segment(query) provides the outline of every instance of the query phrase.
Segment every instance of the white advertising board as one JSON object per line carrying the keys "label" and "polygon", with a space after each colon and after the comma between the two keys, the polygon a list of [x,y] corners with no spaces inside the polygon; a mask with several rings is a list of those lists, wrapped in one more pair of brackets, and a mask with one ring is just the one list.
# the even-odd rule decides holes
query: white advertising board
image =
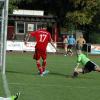
{"label": "white advertising board", "polygon": [[22,51],[23,49],[23,43],[22,42],[12,41],[7,41],[7,50],[11,50]]}
{"label": "white advertising board", "polygon": [[[27,42],[27,45],[24,44],[24,42],[14,41],[7,41],[7,49],[6,50],[19,51],[35,51],[35,48],[36,42]],[[47,52],[56,52],[55,48],[49,43],[47,46]],[[55,45],[56,45],[56,44],[55,43]]]}
{"label": "white advertising board", "polygon": [[91,46],[91,54],[100,54],[100,44],[94,44],[92,45]]}
{"label": "white advertising board", "polygon": [[13,14],[20,15],[32,15],[43,16],[44,15],[44,11],[40,10],[24,10],[20,9],[16,10],[17,9],[13,10]]}
{"label": "white advertising board", "polygon": [[35,46],[36,42],[27,42],[26,46],[23,42],[23,51],[35,51]]}

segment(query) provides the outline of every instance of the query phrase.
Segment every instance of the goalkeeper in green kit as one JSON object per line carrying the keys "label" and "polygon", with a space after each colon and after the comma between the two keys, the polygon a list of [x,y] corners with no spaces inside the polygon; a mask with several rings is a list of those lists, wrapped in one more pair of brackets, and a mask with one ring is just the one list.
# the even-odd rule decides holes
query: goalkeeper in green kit
{"label": "goalkeeper in green kit", "polygon": [[0,100],[18,100],[20,93],[18,92],[17,94],[6,98],[4,97],[0,97]]}
{"label": "goalkeeper in green kit", "polygon": [[[83,54],[81,50],[78,50],[77,53],[77,64],[74,70],[74,72],[72,76],[73,78],[76,77],[81,73],[83,74],[88,73],[92,71],[95,71],[100,72],[100,68],[97,64],[93,62],[84,54]],[[82,68],[78,68],[81,63],[83,66]]]}

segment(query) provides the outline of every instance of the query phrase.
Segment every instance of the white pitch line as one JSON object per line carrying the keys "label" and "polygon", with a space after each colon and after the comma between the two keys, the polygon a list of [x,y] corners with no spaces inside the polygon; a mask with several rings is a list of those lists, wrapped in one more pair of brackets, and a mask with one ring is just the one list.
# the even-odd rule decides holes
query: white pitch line
{"label": "white pitch line", "polygon": [[59,87],[63,88],[62,87],[68,88],[72,88],[76,89],[74,88],[79,89],[88,89],[86,88],[91,89],[100,89],[100,87],[90,87],[90,88],[87,86],[88,87],[84,86],[79,86],[75,85],[77,86],[65,85],[67,86],[63,85],[59,85],[49,84],[36,84],[30,85],[32,84],[19,83],[7,83],[13,85],[28,86],[35,86],[36,87],[40,86],[49,87],[56,87],[61,88]]}

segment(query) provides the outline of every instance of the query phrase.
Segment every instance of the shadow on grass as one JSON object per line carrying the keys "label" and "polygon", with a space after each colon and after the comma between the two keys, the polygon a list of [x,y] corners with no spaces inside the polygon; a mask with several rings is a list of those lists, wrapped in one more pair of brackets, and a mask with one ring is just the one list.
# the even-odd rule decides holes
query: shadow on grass
{"label": "shadow on grass", "polygon": [[[55,76],[62,77],[76,79],[77,79],[81,80],[79,79],[84,80],[90,79],[88,80],[92,79],[91,80],[97,79],[97,77],[88,76],[88,75],[89,74],[85,75],[82,74],[77,77],[72,77],[72,74],[67,74],[56,72],[49,72],[51,73],[47,73],[49,74],[45,76],[48,77],[49,75],[52,76],[50,75]],[[38,73],[39,72],[32,72],[34,73],[30,72],[26,72],[16,71],[10,71],[8,70],[5,72],[15,74],[27,75],[32,76],[37,76],[35,77],[40,76]]]}
{"label": "shadow on grass", "polygon": [[[35,73],[33,72],[34,73],[30,72],[27,72],[15,71],[16,70],[12,71],[7,70],[6,72],[9,73],[19,74],[28,75],[33,75],[38,76],[39,75],[36,71]],[[55,72],[51,72],[49,73],[48,74],[48,75],[59,76],[65,77],[68,78],[72,78],[71,74],[67,75],[62,73]]]}
{"label": "shadow on grass", "polygon": [[60,76],[68,78],[72,78],[72,75],[70,74],[68,75],[67,73],[67,75],[62,73],[54,72],[50,72],[49,74],[56,76]]}
{"label": "shadow on grass", "polygon": [[29,75],[36,75],[38,73],[27,72],[15,71],[16,70],[12,71],[8,71],[8,70],[5,72],[10,73],[18,74]]}
{"label": "shadow on grass", "polygon": [[[76,79],[85,79],[83,80],[90,79],[95,79],[92,77],[81,75],[77,77],[73,78],[71,74],[66,74],[55,72],[49,72],[51,73],[47,73],[49,74],[45,76],[48,76],[49,75],[62,77]],[[33,72],[28,72],[14,71],[10,71],[8,70],[5,72],[15,74],[29,75],[33,76],[36,75],[34,76],[39,76],[38,72],[33,73],[35,72],[31,73]]]}

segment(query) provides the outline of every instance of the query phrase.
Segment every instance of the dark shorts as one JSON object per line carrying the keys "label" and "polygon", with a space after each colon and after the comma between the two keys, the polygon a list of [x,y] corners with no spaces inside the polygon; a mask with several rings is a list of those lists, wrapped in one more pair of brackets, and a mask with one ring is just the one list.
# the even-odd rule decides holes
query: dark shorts
{"label": "dark shorts", "polygon": [[88,61],[84,67],[83,69],[83,73],[94,71],[95,71],[96,65],[96,64],[90,61]]}
{"label": "dark shorts", "polygon": [[76,44],[76,50],[82,50],[82,46],[78,44]]}
{"label": "dark shorts", "polygon": [[45,60],[47,56],[46,51],[43,51],[35,50],[35,52],[33,56],[33,59],[39,60],[41,57],[44,61]]}
{"label": "dark shorts", "polygon": [[68,45],[67,49],[72,49],[73,47],[73,45]]}

